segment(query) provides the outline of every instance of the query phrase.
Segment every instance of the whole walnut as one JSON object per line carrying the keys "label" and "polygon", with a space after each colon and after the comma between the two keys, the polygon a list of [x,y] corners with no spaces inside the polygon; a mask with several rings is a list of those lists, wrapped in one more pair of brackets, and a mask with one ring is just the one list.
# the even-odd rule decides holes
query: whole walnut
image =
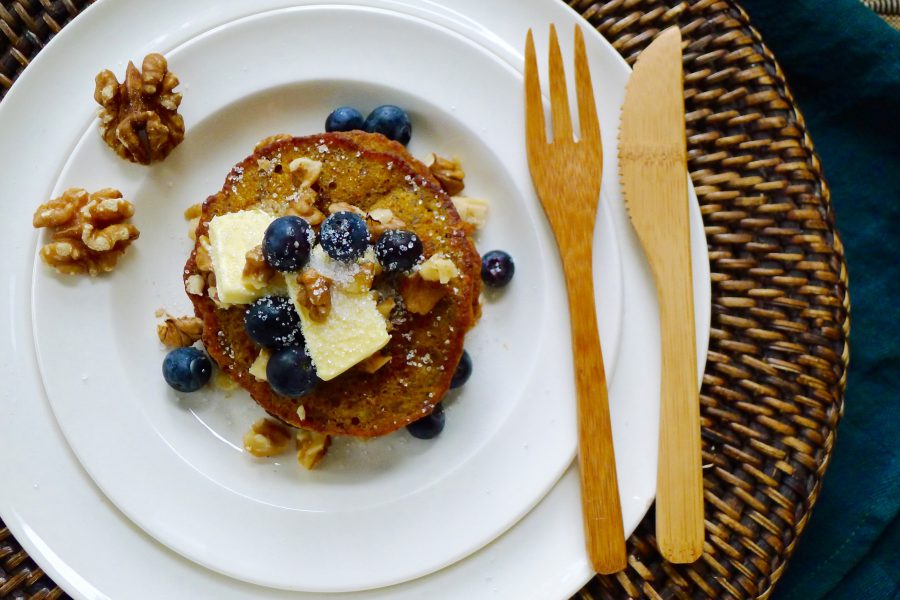
{"label": "whole walnut", "polygon": [[139,235],[139,230],[129,221],[135,212],[132,203],[124,199],[118,190],[105,188],[90,194],[85,189],[71,188],[64,191],[62,195],[39,206],[33,217],[33,227],[38,228],[47,228],[51,233],[50,241],[40,249],[40,256],[45,263],[66,274],[87,273],[92,276],[113,270],[122,254]]}
{"label": "whole walnut", "polygon": [[181,93],[172,91],[180,84],[178,78],[168,70],[167,60],[161,55],[154,53],[145,56],[140,72],[131,61],[128,65],[124,82],[120,83],[111,71],[105,69],[96,76],[94,98],[101,105],[100,116],[100,129],[103,139],[118,155],[132,162],[147,164],[164,159],[184,138],[184,121],[177,111],[182,99]]}

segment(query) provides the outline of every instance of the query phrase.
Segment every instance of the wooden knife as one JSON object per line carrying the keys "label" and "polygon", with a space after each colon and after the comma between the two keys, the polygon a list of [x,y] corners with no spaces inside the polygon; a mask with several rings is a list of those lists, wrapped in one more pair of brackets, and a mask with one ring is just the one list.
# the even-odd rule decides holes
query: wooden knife
{"label": "wooden knife", "polygon": [[674,563],[691,563],[702,554],[704,534],[699,403],[697,373],[687,180],[685,119],[683,102],[681,36],[678,28],[673,26],[661,33],[638,57],[628,84],[620,124],[619,163],[626,207],[654,276],[660,308],[661,352],[660,426],[656,506],[656,542],[664,559]]}

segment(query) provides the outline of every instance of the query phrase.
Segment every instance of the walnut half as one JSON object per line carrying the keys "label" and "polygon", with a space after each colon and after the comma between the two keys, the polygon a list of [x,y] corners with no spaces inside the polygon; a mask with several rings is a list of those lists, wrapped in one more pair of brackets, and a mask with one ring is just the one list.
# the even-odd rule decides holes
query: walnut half
{"label": "walnut half", "polygon": [[127,67],[124,82],[120,83],[110,70],[101,71],[96,77],[94,98],[100,105],[100,131],[105,142],[120,156],[132,162],[146,164],[163,159],[184,139],[184,121],[177,111],[182,99],[182,94],[173,91],[179,84],[178,78],[169,71],[166,59],[160,54],[153,53],[145,56],[140,72],[131,61]]}
{"label": "walnut half", "polygon": [[117,189],[105,188],[91,194],[81,188],[69,188],[59,197],[39,206],[33,217],[33,227],[52,229],[51,241],[40,249],[40,255],[43,261],[60,272],[68,274],[87,273],[93,276],[113,270],[119,258],[139,235],[138,229],[128,221],[134,215],[134,207]]}

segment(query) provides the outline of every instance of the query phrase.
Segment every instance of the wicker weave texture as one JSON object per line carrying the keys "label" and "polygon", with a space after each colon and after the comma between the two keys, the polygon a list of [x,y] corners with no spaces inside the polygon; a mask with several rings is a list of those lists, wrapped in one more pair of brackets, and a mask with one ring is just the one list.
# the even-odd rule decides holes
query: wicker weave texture
{"label": "wicker weave texture", "polygon": [[[846,268],[819,162],[778,66],[741,9],[728,0],[665,1],[661,0],[568,0],[630,62],[665,27],[678,23],[685,41],[684,66],[690,170],[704,217],[712,271],[713,316],[709,355],[701,394],[704,448],[707,535],[703,559],[690,566],[671,565],[661,560],[654,543],[652,511],[629,541],[629,568],[616,576],[596,578],[578,594],[580,598],[768,598],[807,521],[831,453],[842,404],[848,355],[849,304]],[[43,45],[92,0],[0,0],[0,97]],[[64,597],[0,524],[0,598],[53,598]]]}
{"label": "wicker weave texture", "polygon": [[841,414],[848,355],[849,304],[846,266],[819,162],[780,69],[741,9],[727,1],[664,2],[659,0],[570,1],[631,63],[662,28],[678,23],[685,39],[684,60],[689,168],[702,208],[711,264],[713,313],[709,355],[701,394],[705,468],[706,536],[704,557],[692,566],[672,565],[662,561],[655,546],[651,513],[629,542],[629,568],[615,577],[598,577],[580,593],[582,598],[608,597],[767,598],[782,572],[815,502],[833,445],[836,427]]}

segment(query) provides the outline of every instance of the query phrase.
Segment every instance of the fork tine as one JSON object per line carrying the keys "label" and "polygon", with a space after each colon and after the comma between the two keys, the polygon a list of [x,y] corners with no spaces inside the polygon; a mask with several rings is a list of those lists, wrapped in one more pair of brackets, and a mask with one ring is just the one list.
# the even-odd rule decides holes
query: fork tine
{"label": "fork tine", "polygon": [[527,32],[525,59],[525,76],[526,138],[529,143],[529,151],[533,146],[532,141],[536,141],[542,147],[546,142],[546,129],[539,75],[532,29]]}
{"label": "fork tine", "polygon": [[550,94],[554,142],[560,140],[571,140],[573,132],[566,85],[565,72],[555,26],[551,23],[550,30],[549,68]]}
{"label": "fork tine", "polygon": [[587,59],[584,39],[582,29],[576,24],[575,29],[575,79],[577,100],[579,115],[581,141],[592,145],[600,143],[600,131],[590,72]]}

